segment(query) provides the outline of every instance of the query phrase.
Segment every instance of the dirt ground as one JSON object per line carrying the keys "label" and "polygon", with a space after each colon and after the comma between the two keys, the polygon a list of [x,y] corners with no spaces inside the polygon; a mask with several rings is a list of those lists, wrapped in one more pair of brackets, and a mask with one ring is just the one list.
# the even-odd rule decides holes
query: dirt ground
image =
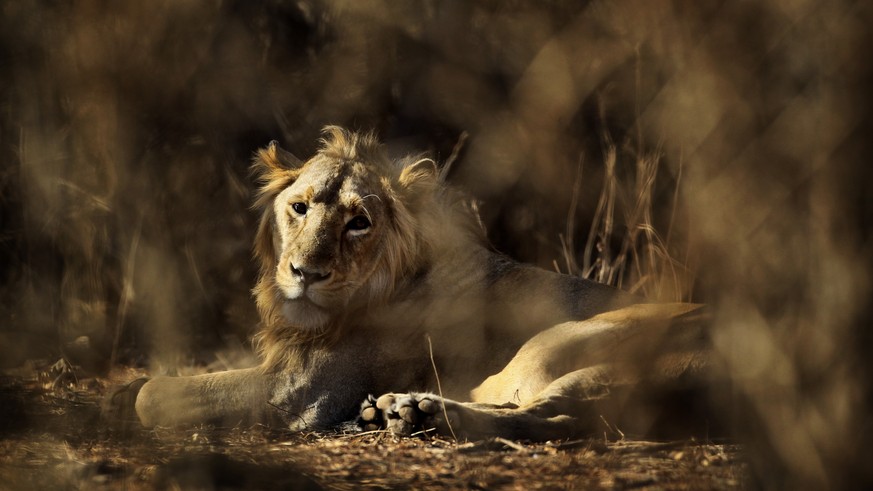
{"label": "dirt ground", "polygon": [[551,442],[534,444],[501,440],[459,443],[432,436],[399,439],[383,432],[288,433],[262,427],[234,428],[201,427],[182,430],[109,429],[100,419],[99,400],[110,385],[142,374],[134,369],[118,369],[107,378],[78,378],[68,370],[30,364],[19,370],[6,373],[0,381],[0,489],[433,489],[741,489],[749,480],[741,446],[722,442],[676,441],[658,442],[617,439],[608,435],[587,440]]}
{"label": "dirt ground", "polygon": [[[664,1],[492,0],[401,2],[374,0],[0,2],[0,368],[0,489],[375,487],[598,488],[729,488],[749,484],[768,489],[873,489],[873,198],[873,63],[873,2],[861,0]],[[689,300],[712,306],[714,349],[729,385],[719,406],[738,428],[744,447],[709,441],[650,444],[611,433],[589,441],[530,445],[501,442],[462,444],[423,438],[396,441],[386,434],[286,434],[257,429],[113,432],[101,427],[97,401],[111,383],[133,378],[116,363],[150,364],[163,370],[212,362],[207,353],[250,340],[259,319],[250,295],[259,271],[250,254],[258,217],[250,208],[257,184],[248,172],[252,153],[274,139],[303,159],[312,155],[324,124],[376,131],[397,153],[424,152],[446,163],[440,172],[477,202],[494,248],[522,262],[608,281],[659,301]],[[45,372],[60,355],[98,374],[113,369],[107,380]]]}

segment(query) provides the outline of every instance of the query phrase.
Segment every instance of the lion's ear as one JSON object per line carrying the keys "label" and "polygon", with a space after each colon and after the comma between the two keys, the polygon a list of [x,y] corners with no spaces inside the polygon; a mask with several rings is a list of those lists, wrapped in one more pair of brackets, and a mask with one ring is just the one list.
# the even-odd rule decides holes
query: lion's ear
{"label": "lion's ear", "polygon": [[404,189],[414,194],[431,192],[439,185],[439,172],[435,163],[432,159],[424,158],[416,161],[404,167],[398,179],[400,186]]}
{"label": "lion's ear", "polygon": [[274,171],[289,170],[298,168],[302,165],[302,161],[289,152],[281,148],[275,139],[269,143],[267,147],[258,151],[256,161],[265,167],[270,171]]}
{"label": "lion's ear", "polygon": [[260,186],[254,205],[258,209],[265,209],[275,196],[294,181],[298,176],[303,163],[290,153],[280,148],[277,142],[273,141],[265,148],[258,150],[255,154],[251,168],[252,175]]}
{"label": "lion's ear", "polygon": [[286,183],[289,177],[296,175],[295,171],[298,171],[302,167],[303,162],[292,154],[279,147],[278,143],[274,140],[269,143],[267,147],[259,150],[255,154],[251,168],[252,174],[260,183],[264,184],[271,183]]}

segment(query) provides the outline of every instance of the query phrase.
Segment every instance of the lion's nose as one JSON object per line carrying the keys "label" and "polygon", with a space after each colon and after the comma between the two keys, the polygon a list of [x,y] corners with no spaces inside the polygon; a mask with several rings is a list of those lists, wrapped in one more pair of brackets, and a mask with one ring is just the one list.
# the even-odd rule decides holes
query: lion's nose
{"label": "lion's nose", "polygon": [[291,264],[291,272],[296,277],[305,285],[310,285],[327,279],[331,275],[330,271],[324,271],[313,269],[309,269],[301,267],[299,268]]}

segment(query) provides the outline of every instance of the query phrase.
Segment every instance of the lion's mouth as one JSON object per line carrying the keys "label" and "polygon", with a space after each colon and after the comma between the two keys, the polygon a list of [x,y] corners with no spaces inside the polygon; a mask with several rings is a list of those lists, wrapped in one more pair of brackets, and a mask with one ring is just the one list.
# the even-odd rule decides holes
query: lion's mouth
{"label": "lion's mouth", "polygon": [[277,278],[277,283],[282,294],[286,301],[300,301],[312,303],[317,307],[326,308],[330,301],[331,291],[323,286],[305,285],[299,282],[287,281],[282,281],[284,278]]}
{"label": "lion's mouth", "polygon": [[289,299],[284,302],[282,308],[282,314],[288,322],[304,329],[317,329],[322,327],[330,320],[330,315],[327,308],[317,303],[304,294],[295,299]]}

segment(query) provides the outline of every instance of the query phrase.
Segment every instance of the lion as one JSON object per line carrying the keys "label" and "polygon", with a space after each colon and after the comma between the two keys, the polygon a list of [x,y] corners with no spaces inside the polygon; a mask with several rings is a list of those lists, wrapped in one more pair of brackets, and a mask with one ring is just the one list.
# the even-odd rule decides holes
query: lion
{"label": "lion", "polygon": [[261,271],[253,291],[262,325],[255,342],[261,363],[257,367],[185,377],[162,376],[137,381],[113,396],[111,405],[129,400],[144,427],[231,422],[268,418],[294,430],[331,428],[352,420],[365,429],[385,429],[402,436],[429,429],[459,438],[502,437],[542,441],[596,432],[611,393],[620,387],[669,385],[706,365],[701,345],[701,306],[689,304],[646,304],[634,295],[600,283],[521,264],[491,249],[476,211],[464,194],[448,185],[434,160],[420,156],[391,160],[373,133],[360,133],[329,125],[316,154],[304,162],[273,143],[257,152],[252,166],[260,184],[253,207],[262,213],[253,246]]}

